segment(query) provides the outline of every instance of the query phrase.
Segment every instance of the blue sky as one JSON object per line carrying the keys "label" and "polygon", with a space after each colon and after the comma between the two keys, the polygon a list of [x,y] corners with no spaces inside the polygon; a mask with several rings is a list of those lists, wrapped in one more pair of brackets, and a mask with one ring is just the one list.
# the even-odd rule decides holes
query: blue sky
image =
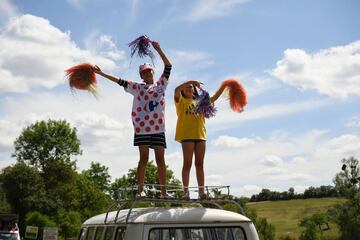
{"label": "blue sky", "polygon": [[[81,62],[88,61],[97,64],[110,73],[128,79],[139,81],[137,65],[150,59],[130,59],[130,52],[126,44],[140,35],[145,34],[158,41],[173,64],[173,70],[167,92],[166,115],[167,141],[166,161],[179,179],[182,165],[181,147],[174,140],[176,116],[172,99],[174,86],[190,79],[202,80],[209,92],[214,92],[222,80],[232,76],[240,79],[249,94],[249,103],[244,112],[239,115],[231,111],[225,98],[219,99],[217,116],[207,122],[208,136],[205,164],[207,185],[223,184],[232,186],[234,194],[250,196],[264,188],[276,190],[286,190],[290,187],[301,193],[306,187],[331,184],[332,177],[340,170],[340,159],[352,156],[360,158],[360,30],[357,25],[360,20],[360,1],[322,0],[318,1],[212,0],[176,1],[155,0],[151,1],[131,0],[84,0],[50,1],[0,0],[0,169],[16,162],[10,156],[13,151],[13,142],[23,127],[38,120],[47,119],[66,119],[77,129],[84,153],[77,161],[79,170],[88,168],[91,161],[97,161],[109,167],[113,180],[137,165],[138,152],[132,145],[133,131],[130,118],[132,97],[110,81],[99,78],[100,98],[96,100],[86,92],[71,93],[64,77],[64,69]],[[162,64],[158,57],[155,62],[157,77],[162,72]],[[191,183],[196,186],[196,178],[192,170]]]}

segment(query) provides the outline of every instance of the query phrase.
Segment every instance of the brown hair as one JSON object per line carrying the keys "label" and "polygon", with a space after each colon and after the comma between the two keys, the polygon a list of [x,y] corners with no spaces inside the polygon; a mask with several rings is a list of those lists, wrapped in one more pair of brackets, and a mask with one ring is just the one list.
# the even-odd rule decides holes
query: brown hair
{"label": "brown hair", "polygon": [[[191,86],[192,86],[194,91],[193,92],[193,99],[195,99],[199,97],[199,94],[197,90],[195,85],[191,84]],[[181,91],[182,98],[183,96],[185,98],[183,91]]]}

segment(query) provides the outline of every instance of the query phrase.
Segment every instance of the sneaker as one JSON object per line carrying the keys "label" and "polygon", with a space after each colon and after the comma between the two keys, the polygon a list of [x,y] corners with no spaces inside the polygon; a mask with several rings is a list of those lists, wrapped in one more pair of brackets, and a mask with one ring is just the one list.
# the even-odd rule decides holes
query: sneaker
{"label": "sneaker", "polygon": [[189,192],[185,192],[184,197],[183,195],[183,199],[188,201],[189,199],[190,201],[190,193]]}
{"label": "sneaker", "polygon": [[140,191],[142,192],[136,194],[136,198],[139,198],[137,199],[141,198],[145,198],[146,196],[145,192],[144,191]]}
{"label": "sneaker", "polygon": [[209,196],[207,194],[203,193],[199,193],[199,195],[198,199],[203,200],[208,200],[209,198]]}
{"label": "sneaker", "polygon": [[173,196],[167,194],[166,192],[164,195],[163,193],[160,197],[160,199],[171,200],[169,199],[174,199],[174,197],[171,197]]}

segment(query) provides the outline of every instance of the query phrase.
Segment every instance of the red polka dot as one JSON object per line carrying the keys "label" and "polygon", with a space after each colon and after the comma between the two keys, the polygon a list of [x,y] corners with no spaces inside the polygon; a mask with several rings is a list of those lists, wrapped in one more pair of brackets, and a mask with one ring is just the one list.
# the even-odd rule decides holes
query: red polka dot
{"label": "red polka dot", "polygon": [[140,121],[140,118],[136,118],[135,121],[138,122]]}
{"label": "red polka dot", "polygon": [[134,112],[131,113],[132,116],[136,116],[136,113]]}
{"label": "red polka dot", "polygon": [[164,85],[165,84],[163,80],[161,81],[161,85]]}
{"label": "red polka dot", "polygon": [[151,120],[149,121],[150,125],[154,125],[154,120]]}
{"label": "red polka dot", "polygon": [[149,98],[146,94],[144,98],[146,99],[144,100],[146,100],[150,99]]}
{"label": "red polka dot", "polygon": [[136,89],[136,85],[133,85],[133,89],[135,90]]}
{"label": "red polka dot", "polygon": [[151,94],[153,93],[153,90],[151,89],[147,92]]}
{"label": "red polka dot", "polygon": [[137,97],[138,101],[142,101],[141,100],[140,96]]}
{"label": "red polka dot", "polygon": [[158,97],[158,95],[159,94],[155,93],[153,95],[154,98]]}
{"label": "red polka dot", "polygon": [[163,119],[160,118],[158,121],[159,124],[162,124],[163,123]]}
{"label": "red polka dot", "polygon": [[150,127],[146,127],[145,130],[146,132],[150,132],[151,128]]}
{"label": "red polka dot", "polygon": [[141,107],[138,107],[137,110],[139,113],[141,111]]}
{"label": "red polka dot", "polygon": [[158,131],[160,127],[157,125],[155,127],[156,132],[157,131]]}
{"label": "red polka dot", "polygon": [[141,91],[140,94],[142,97],[144,95],[144,91]]}
{"label": "red polka dot", "polygon": [[158,118],[158,114],[156,113],[155,112],[153,116],[155,119]]}
{"label": "red polka dot", "polygon": [[163,101],[162,99],[160,102],[161,105],[164,105],[165,103],[164,99]]}
{"label": "red polka dot", "polygon": [[138,134],[140,132],[140,128],[136,128],[135,130]]}
{"label": "red polka dot", "polygon": [[140,126],[142,127],[146,124],[144,122],[140,122]]}
{"label": "red polka dot", "polygon": [[145,120],[149,120],[150,116],[149,118],[149,115],[146,115],[145,118]]}

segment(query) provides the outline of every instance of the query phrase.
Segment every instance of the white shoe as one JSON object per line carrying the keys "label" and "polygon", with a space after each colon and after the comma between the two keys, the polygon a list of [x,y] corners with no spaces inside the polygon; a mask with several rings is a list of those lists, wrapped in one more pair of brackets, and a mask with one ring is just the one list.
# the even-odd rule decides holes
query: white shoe
{"label": "white shoe", "polygon": [[145,198],[146,196],[146,195],[144,191],[140,191],[142,192],[136,194],[136,198]]}

